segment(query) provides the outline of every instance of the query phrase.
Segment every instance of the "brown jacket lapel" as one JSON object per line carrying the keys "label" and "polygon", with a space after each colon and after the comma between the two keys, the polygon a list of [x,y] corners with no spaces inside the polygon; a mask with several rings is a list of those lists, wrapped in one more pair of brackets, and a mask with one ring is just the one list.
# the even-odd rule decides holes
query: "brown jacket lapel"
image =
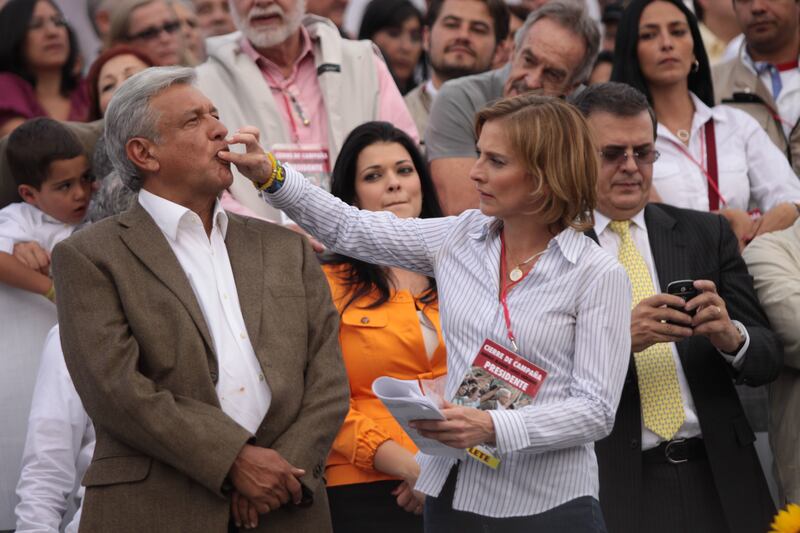
{"label": "brown jacket lapel", "polygon": [[[214,346],[206,323],[199,305],[189,282],[177,259],[161,231],[143,207],[137,202],[131,209],[121,215],[118,223],[126,229],[120,234],[123,241],[133,254],[137,256],[142,262],[183,304],[197,326],[210,353],[214,354]],[[216,360],[208,362],[216,367]]]}
{"label": "brown jacket lapel", "polygon": [[[263,254],[261,232],[247,226],[247,218],[242,218],[229,214],[229,221],[225,241],[238,295],[240,306],[248,334],[258,357],[262,359],[258,352],[263,300],[265,291],[263,286],[265,275],[263,263]],[[262,361],[263,366],[267,361]]]}

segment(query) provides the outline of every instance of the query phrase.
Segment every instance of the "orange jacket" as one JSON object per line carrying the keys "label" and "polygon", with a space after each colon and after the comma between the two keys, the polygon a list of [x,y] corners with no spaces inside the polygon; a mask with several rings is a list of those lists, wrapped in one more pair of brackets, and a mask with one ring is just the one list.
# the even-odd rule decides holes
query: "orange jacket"
{"label": "orange jacket", "polygon": [[[392,293],[390,300],[381,306],[373,309],[364,309],[372,300],[369,296],[350,304],[341,316],[340,341],[344,361],[350,381],[351,400],[349,412],[335,440],[327,461],[326,474],[328,486],[344,485],[394,479],[372,468],[376,449],[390,438],[414,454],[418,451],[415,445],[372,391],[371,387],[374,380],[384,375],[403,379],[431,379],[446,374],[446,354],[439,321],[438,303],[419,305],[425,315],[437,328],[439,344],[430,360],[427,355],[416,310],[418,301],[408,290]],[[349,267],[345,265],[324,265],[323,269],[331,287],[334,303],[340,313],[348,298],[348,292],[340,277]]]}

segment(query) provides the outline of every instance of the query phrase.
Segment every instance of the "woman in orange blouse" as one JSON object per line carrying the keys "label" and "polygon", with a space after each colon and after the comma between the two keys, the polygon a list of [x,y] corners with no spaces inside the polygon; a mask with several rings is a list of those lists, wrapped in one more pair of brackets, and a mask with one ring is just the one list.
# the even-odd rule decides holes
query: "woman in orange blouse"
{"label": "woman in orange blouse", "polygon": [[[413,456],[418,449],[372,392],[372,381],[386,375],[402,379],[430,379],[446,374],[446,350],[441,336],[435,280],[401,269],[379,267],[342,256],[325,259],[323,268],[330,283],[334,301],[341,315],[340,342],[350,381],[351,397],[350,411],[335,441],[327,463],[326,474],[333,527],[337,533],[422,531],[422,501],[412,489],[420,470]],[[442,217],[433,185],[421,156],[410,137],[387,122],[369,122],[355,129],[345,142],[335,166],[331,182],[332,193],[348,203],[373,211],[390,211],[400,217]]]}

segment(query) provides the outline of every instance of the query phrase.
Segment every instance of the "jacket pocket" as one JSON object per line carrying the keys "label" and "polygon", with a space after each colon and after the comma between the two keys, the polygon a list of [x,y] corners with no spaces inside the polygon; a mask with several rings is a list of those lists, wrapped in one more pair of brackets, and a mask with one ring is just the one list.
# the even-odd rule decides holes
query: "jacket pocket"
{"label": "jacket pocket", "polygon": [[83,478],[82,483],[86,487],[111,485],[125,483],[140,482],[148,477],[152,463],[152,458],[139,455],[137,456],[121,456],[100,458],[92,462]]}

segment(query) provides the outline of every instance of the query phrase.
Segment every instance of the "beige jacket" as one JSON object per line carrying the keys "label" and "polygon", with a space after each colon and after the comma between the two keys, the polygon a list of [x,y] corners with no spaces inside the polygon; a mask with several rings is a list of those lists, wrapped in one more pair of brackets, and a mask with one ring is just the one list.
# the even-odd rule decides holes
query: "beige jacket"
{"label": "beige jacket", "polygon": [[769,436],[777,469],[776,475],[783,502],[800,502],[800,446],[797,439],[800,432],[800,219],[793,226],[784,230],[760,236],[744,249],[743,256],[754,279],[755,288],[762,306],[767,314],[772,328],[784,343],[784,366],[778,379],[770,385],[769,392],[770,409],[769,416]]}
{"label": "beige jacket", "polygon": [[[320,87],[328,117],[329,158],[332,167],[347,135],[358,125],[379,118],[379,81],[374,61],[376,50],[370,42],[344,40],[330,20],[307,14],[302,21],[311,38]],[[222,122],[232,130],[248,124],[258,127],[263,141],[270,144],[292,142],[287,126],[282,120],[274,98],[258,67],[240,48],[241,33],[236,33],[210,40],[208,48],[209,59],[197,68],[198,87],[218,108]],[[279,214],[261,199],[250,182],[234,169],[234,183],[230,189],[236,200],[263,217],[279,221]]]}
{"label": "beige jacket", "polygon": [[738,108],[750,114],[765,130],[771,139],[787,157],[792,165],[796,174],[800,175],[800,123],[795,124],[788,140],[779,121],[774,118],[773,110],[778,109],[769,91],[760,80],[757,75],[744,64],[739,53],[735,59],[715,66],[712,71],[716,103],[730,105]]}
{"label": "beige jacket", "polygon": [[427,82],[422,82],[414,89],[405,95],[404,100],[420,134],[421,146],[424,146],[424,137],[427,127],[433,98],[429,93],[427,89]]}
{"label": "beige jacket", "polygon": [[348,408],[349,388],[338,344],[338,315],[333,307],[327,282],[306,239],[276,225],[231,214],[225,240],[247,331],[272,394],[271,408],[254,436],[222,412],[215,389],[219,371],[209,331],[189,282],[162,232],[138,203],[127,212],[92,225],[56,246],[53,257],[61,338],[65,359],[75,386],[96,428],[97,442],[93,460],[82,482],[86,487],[80,532],[226,533],[229,520],[229,494],[223,489],[232,463],[245,442],[277,450],[290,463],[307,471],[301,481],[315,496],[311,507],[283,507],[262,518],[257,532],[330,531],[330,522],[323,476],[326,457]]}

